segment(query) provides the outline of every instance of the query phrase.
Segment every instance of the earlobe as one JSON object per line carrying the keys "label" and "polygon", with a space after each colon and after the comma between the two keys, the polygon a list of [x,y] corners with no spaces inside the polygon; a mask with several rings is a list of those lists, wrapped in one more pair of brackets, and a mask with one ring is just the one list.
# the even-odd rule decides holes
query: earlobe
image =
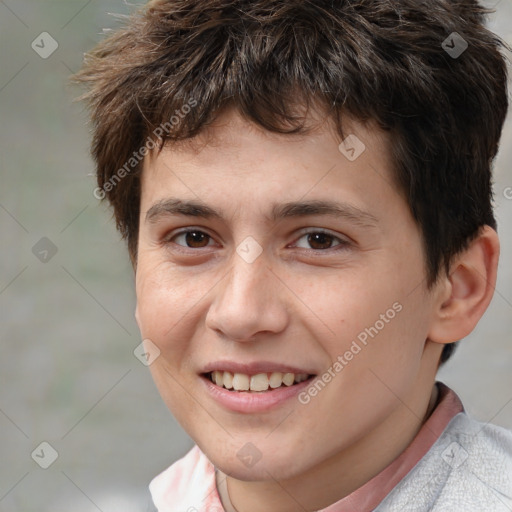
{"label": "earlobe", "polygon": [[444,296],[440,293],[438,303],[434,305],[434,315],[428,337],[431,341],[444,344],[457,341],[468,335],[475,327],[489,305],[494,293],[499,255],[499,240],[496,231],[488,226],[484,226],[477,237],[470,243],[468,248],[454,258],[449,275],[445,277],[442,289]]}

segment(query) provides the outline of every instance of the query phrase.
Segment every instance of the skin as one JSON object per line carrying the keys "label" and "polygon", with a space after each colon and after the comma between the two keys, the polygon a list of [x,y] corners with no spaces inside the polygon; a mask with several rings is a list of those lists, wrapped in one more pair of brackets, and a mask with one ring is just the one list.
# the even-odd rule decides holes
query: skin
{"label": "skin", "polygon": [[[197,139],[146,157],[142,177],[141,212],[136,274],[136,317],[143,339],[150,339],[161,352],[150,368],[159,393],[180,424],[227,479],[230,499],[239,512],[320,510],[346,496],[380,472],[408,446],[432,410],[437,397],[434,382],[443,343],[456,341],[470,332],[492,298],[499,248],[496,233],[486,227],[468,250],[453,262],[452,271],[428,290],[422,237],[405,200],[393,183],[388,136],[372,125],[346,119],[346,133],[356,134],[367,149],[352,163],[337,150],[340,140],[329,123],[317,123],[316,129],[306,136],[271,134],[242,119],[235,111],[226,111]],[[198,374],[206,363],[223,358],[242,362],[269,360],[312,369],[321,376],[366,328],[372,326],[397,302],[403,307],[307,405],[292,399],[272,412],[245,414],[225,410],[203,391]],[[363,226],[352,219],[318,215],[269,221],[264,218],[273,204],[308,199],[340,200],[371,214],[376,220],[373,226]],[[171,197],[201,201],[225,213],[223,221],[165,214],[148,222],[145,215],[154,204]],[[250,264],[235,251],[248,235],[254,238],[264,251]],[[263,454],[252,468],[241,463],[236,453],[249,441]],[[199,230],[210,237],[189,240],[176,232],[185,228]],[[315,243],[302,230],[314,233],[323,228],[334,237]]]}

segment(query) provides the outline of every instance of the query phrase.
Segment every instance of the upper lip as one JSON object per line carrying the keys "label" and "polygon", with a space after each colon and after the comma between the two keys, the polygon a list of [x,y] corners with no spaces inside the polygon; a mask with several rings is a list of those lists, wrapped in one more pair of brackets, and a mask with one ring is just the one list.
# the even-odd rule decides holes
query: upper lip
{"label": "upper lip", "polygon": [[261,373],[269,373],[276,372],[313,375],[316,372],[306,369],[279,363],[266,361],[256,361],[247,363],[243,363],[231,361],[214,361],[204,366],[200,373],[208,373],[216,370],[221,371],[228,371],[232,373],[237,373],[249,375],[255,375]]}

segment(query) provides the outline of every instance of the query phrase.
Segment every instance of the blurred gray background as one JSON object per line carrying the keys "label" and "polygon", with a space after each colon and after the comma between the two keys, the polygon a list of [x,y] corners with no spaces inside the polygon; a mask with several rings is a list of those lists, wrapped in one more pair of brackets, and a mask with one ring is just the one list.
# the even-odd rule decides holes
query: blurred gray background
{"label": "blurred gray background", "polygon": [[[193,444],[162,403],[147,368],[132,353],[141,341],[133,315],[135,306],[133,274],[124,244],[115,230],[110,211],[93,197],[94,169],[89,154],[89,131],[83,106],[71,103],[79,91],[66,85],[67,76],[80,68],[83,54],[102,38],[102,29],[119,24],[109,13],[129,13],[134,7],[121,1],[77,0],[0,0],[0,118],[2,122],[0,149],[0,383],[0,512],[95,512],[154,511],[147,487],[150,479],[186,453]],[[495,170],[496,211],[500,227],[502,250],[496,293],[491,306],[474,332],[462,343],[453,359],[439,372],[439,378],[460,395],[467,411],[474,417],[512,429],[512,114],[507,121]],[[489,26],[512,44],[512,1],[486,2],[497,9]]]}

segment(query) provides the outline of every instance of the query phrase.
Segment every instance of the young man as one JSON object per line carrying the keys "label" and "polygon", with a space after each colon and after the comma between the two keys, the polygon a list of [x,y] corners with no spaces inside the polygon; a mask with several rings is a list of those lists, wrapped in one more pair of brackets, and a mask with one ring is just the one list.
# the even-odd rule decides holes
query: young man
{"label": "young man", "polygon": [[121,234],[126,237],[135,272],[138,324],[149,356],[152,375],[165,403],[198,446],[152,481],[150,488],[158,511],[294,512],[299,511],[512,511],[512,432],[468,418],[456,393],[435,380],[438,367],[450,357],[456,342],[471,332],[490,303],[496,281],[499,245],[492,208],[491,171],[507,109],[506,70],[498,39],[483,26],[484,10],[473,0],[287,1],[153,0],[88,55],[76,79],[91,86],[83,97],[90,104],[94,126],[93,155],[97,164],[98,186],[94,194],[111,202]]}

